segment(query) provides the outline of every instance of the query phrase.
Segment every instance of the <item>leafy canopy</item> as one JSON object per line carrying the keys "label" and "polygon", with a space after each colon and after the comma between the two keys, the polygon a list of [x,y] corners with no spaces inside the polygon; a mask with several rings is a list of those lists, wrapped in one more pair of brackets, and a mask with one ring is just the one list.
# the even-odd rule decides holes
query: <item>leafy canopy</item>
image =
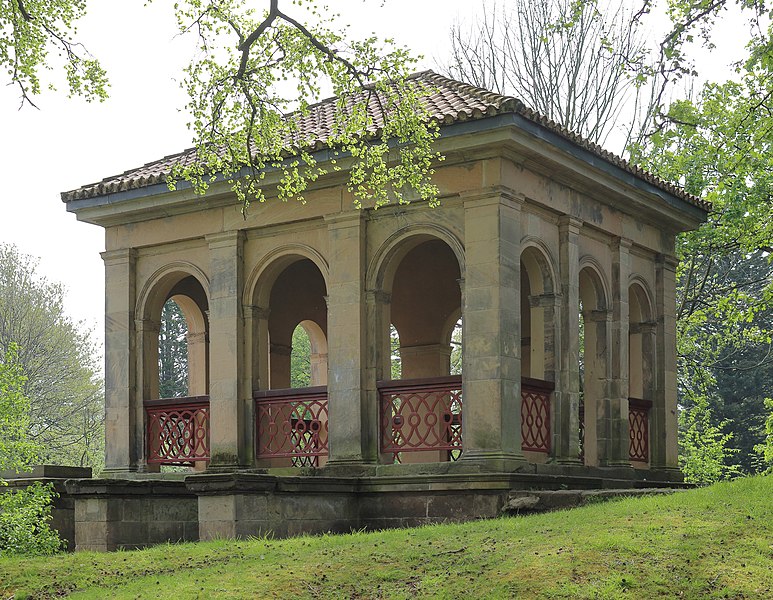
{"label": "leafy canopy", "polygon": [[38,456],[40,449],[39,445],[29,439],[28,433],[31,424],[30,411],[30,401],[23,391],[27,379],[19,362],[17,349],[14,344],[5,352],[4,356],[0,355],[0,471],[7,470],[21,471],[34,463]]}
{"label": "leafy canopy", "polygon": [[[335,23],[338,16],[311,0],[264,0],[262,11],[244,0],[182,0],[173,4],[180,32],[198,37],[198,52],[186,69],[182,86],[188,94],[187,110],[195,147],[193,159],[179,161],[168,180],[172,190],[182,180],[189,182],[196,193],[203,194],[217,178],[227,179],[241,204],[266,200],[266,177],[271,177],[272,196],[303,201],[308,185],[325,173],[339,169],[339,159],[345,159],[349,168],[349,189],[358,208],[364,201],[379,206],[394,200],[406,202],[415,197],[435,203],[438,191],[431,180],[433,162],[442,158],[431,146],[438,135],[438,125],[429,118],[420,98],[425,91],[406,80],[416,62],[405,49],[372,36],[356,41]],[[55,69],[54,51],[62,57],[70,94],[104,101],[108,86],[105,70],[74,39],[74,23],[86,13],[86,0],[9,0],[0,3],[0,68],[6,69],[11,83],[18,85],[23,105],[41,92],[41,72]],[[336,95],[337,101],[329,135],[318,131],[302,131],[298,123],[322,95]],[[313,152],[321,146],[333,150],[321,160]],[[286,4],[305,19],[299,19],[285,11]]]}
{"label": "leafy canopy", "polygon": [[[404,202],[414,194],[424,200],[435,201],[438,189],[431,183],[432,162],[440,157],[431,147],[438,134],[437,124],[429,120],[421,99],[421,90],[406,79],[415,63],[406,49],[396,47],[389,39],[381,43],[374,36],[356,42],[335,28],[335,17],[311,0],[294,0],[292,6],[308,16],[309,26],[280,9],[279,0],[271,0],[267,12],[247,8],[242,0],[189,0],[175,5],[181,33],[196,32],[200,53],[188,66],[183,84],[190,99],[187,108],[192,117],[189,127],[194,131],[196,160],[174,168],[171,186],[180,178],[191,182],[196,192],[203,193],[218,176],[226,177],[241,202],[264,201],[267,194],[262,186],[269,172],[282,175],[275,189],[279,199],[302,198],[309,184],[330,170],[337,170],[339,157],[352,158],[349,185],[356,205],[369,200],[379,207],[394,198]],[[327,92],[337,97],[330,137],[320,140],[323,131],[302,131],[299,122],[310,114],[310,104]],[[319,143],[334,150],[328,167],[312,153]]]}
{"label": "leafy canopy", "polygon": [[[63,67],[70,95],[83,96],[87,101],[107,99],[108,80],[105,72],[97,60],[90,56],[83,46],[75,41],[75,22],[86,13],[86,0],[3,0],[0,4],[0,69],[6,71],[11,83],[18,87],[22,101],[34,105],[32,97],[41,93],[44,71],[53,71],[58,62]],[[51,59],[52,51],[58,55],[59,59]],[[54,85],[50,82],[48,86],[53,89]]]}

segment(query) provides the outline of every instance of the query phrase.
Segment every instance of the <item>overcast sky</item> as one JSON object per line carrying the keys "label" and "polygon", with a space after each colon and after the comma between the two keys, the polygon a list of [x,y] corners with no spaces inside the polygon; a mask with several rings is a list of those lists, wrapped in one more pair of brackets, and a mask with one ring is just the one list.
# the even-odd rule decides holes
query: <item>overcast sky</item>
{"label": "overcast sky", "polygon": [[[104,278],[103,265],[99,254],[104,248],[102,228],[76,221],[75,215],[67,213],[58,193],[114,175],[192,145],[185,117],[179,110],[186,101],[178,86],[181,70],[191,56],[191,41],[178,37],[169,1],[159,0],[145,7],[142,0],[90,0],[88,16],[80,23],[78,37],[106,68],[111,81],[110,98],[104,103],[89,104],[79,99],[67,100],[64,93],[46,93],[36,100],[40,111],[26,106],[20,111],[18,91],[12,87],[0,87],[0,179],[0,242],[15,243],[22,252],[40,257],[40,271],[50,279],[64,283],[68,290],[66,305],[69,314],[95,328],[100,346],[103,338]],[[330,0],[359,38],[374,32],[381,37],[391,37],[425,57],[417,69],[432,68],[449,52],[448,31],[455,18],[470,19],[481,3],[464,0]]]}

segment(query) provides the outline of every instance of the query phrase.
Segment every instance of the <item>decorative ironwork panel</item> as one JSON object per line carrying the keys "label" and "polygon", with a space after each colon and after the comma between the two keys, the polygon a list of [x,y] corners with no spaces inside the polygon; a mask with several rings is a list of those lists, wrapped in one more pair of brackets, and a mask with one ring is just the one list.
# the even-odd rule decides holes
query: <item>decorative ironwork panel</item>
{"label": "decorative ironwork panel", "polygon": [[147,444],[147,463],[152,464],[161,464],[189,466],[198,461],[206,461],[210,459],[209,427],[209,396],[194,397],[145,401]]}
{"label": "decorative ironwork panel", "polygon": [[649,462],[649,414],[651,406],[651,401],[635,399],[629,399],[629,436],[630,440],[629,449],[629,457],[631,461],[642,462]]}
{"label": "decorative ironwork panel", "polygon": [[292,466],[305,467],[319,467],[319,456],[328,456],[328,410],[327,387],[321,386],[286,390],[272,390],[255,394],[256,422],[256,453],[258,459],[275,458],[290,458]]}
{"label": "decorative ironwork panel", "polygon": [[551,427],[550,400],[553,387],[552,382],[523,378],[521,385],[521,426],[522,450],[546,453],[550,452],[551,442]]}
{"label": "decorative ironwork panel", "polygon": [[381,453],[393,453],[396,462],[400,462],[400,452],[448,451],[448,460],[458,460],[463,448],[462,428],[463,424],[462,412],[463,406],[461,376],[451,376],[440,378],[379,382],[381,422]]}

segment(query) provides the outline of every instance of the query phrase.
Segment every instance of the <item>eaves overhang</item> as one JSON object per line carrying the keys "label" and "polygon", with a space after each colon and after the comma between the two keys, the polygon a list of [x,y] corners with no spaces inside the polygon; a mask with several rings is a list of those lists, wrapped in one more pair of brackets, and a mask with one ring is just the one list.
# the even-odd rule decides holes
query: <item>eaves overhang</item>
{"label": "eaves overhang", "polygon": [[[654,219],[667,217],[673,230],[685,230],[693,228],[707,220],[707,210],[660,187],[562,135],[555,130],[513,111],[484,118],[458,122],[442,127],[438,147],[470,148],[479,147],[487,134],[498,133],[497,139],[510,141],[524,158],[527,167],[542,170],[553,176],[564,177],[568,185],[583,181],[590,191],[610,191],[633,202],[640,210],[651,212]],[[190,184],[184,181],[178,182],[175,190],[171,191],[165,182],[81,199],[73,199],[67,202],[67,211],[75,214],[79,220],[99,225],[104,227],[200,210],[203,202],[208,207],[228,205],[235,202],[229,185],[222,176],[217,178],[205,196],[197,195]],[[330,149],[322,149],[313,153],[315,160],[322,165],[335,157],[339,165],[346,164],[348,157],[342,153],[335,153]],[[268,168],[266,172],[266,185],[270,186],[278,180],[280,169]],[[342,173],[332,173],[329,177],[340,179]],[[465,135],[470,140],[458,141]]]}

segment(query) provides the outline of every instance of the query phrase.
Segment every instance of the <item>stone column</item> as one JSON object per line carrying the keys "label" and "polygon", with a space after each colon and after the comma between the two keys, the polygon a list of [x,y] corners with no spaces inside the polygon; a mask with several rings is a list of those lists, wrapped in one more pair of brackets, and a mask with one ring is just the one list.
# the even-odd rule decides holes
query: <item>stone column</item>
{"label": "stone column", "polygon": [[272,342],[270,345],[270,358],[269,362],[270,366],[270,389],[283,389],[291,387],[291,362],[292,348],[290,345]]}
{"label": "stone column", "polygon": [[521,448],[520,415],[521,342],[520,323],[520,274],[521,200],[504,187],[465,195],[465,282],[463,320],[464,359],[463,374],[463,464],[476,464],[485,470],[507,471],[516,468],[525,461]]}
{"label": "stone column", "polygon": [[209,245],[211,279],[209,316],[210,334],[210,443],[211,459],[209,468],[215,470],[228,470],[246,466],[249,453],[244,435],[247,405],[251,400],[251,393],[246,393],[242,388],[244,346],[243,341],[244,330],[241,297],[243,286],[243,232],[232,231],[210,235],[206,238]]}
{"label": "stone column", "polygon": [[135,379],[136,357],[133,331],[136,294],[136,276],[135,271],[136,251],[132,249],[121,249],[103,252],[102,256],[105,266],[105,432],[106,439],[105,454],[105,473],[135,472],[142,453],[142,419],[137,420],[137,413],[142,410],[141,401],[136,394]]}
{"label": "stone column", "polygon": [[188,360],[188,396],[195,396],[205,395],[207,392],[208,367],[207,342],[207,336],[206,332],[189,332],[187,336]]}
{"label": "stone column", "polygon": [[365,388],[366,344],[366,304],[364,291],[366,222],[362,213],[353,211],[327,217],[330,250],[328,292],[328,340],[329,466],[370,463],[376,460],[376,431],[377,421],[373,420],[373,410],[369,410]]}
{"label": "stone column", "polygon": [[135,420],[137,424],[137,435],[140,436],[137,470],[159,472],[159,465],[147,465],[147,451],[148,445],[144,409],[144,400],[158,399],[160,395],[159,389],[160,385],[158,365],[158,340],[160,329],[160,322],[149,319],[136,319],[135,323],[136,347],[136,387],[138,394],[137,401],[133,411]]}
{"label": "stone column", "polygon": [[428,344],[413,346],[401,346],[400,351],[402,374],[402,379],[411,379],[443,376],[448,375],[450,368],[450,362],[451,348],[449,344]]}
{"label": "stone column", "polygon": [[369,414],[369,422],[375,423],[372,441],[372,447],[368,449],[373,455],[378,456],[378,462],[391,463],[394,457],[391,453],[380,455],[381,441],[378,436],[381,411],[381,405],[377,385],[378,381],[392,379],[391,368],[390,309],[391,295],[380,290],[367,290],[366,295],[367,358],[365,384],[366,404]]}
{"label": "stone column", "polygon": [[610,376],[605,397],[603,432],[605,442],[600,445],[601,464],[608,466],[629,466],[629,425],[628,409],[629,387],[629,299],[630,255],[631,241],[624,238],[615,238],[610,245],[612,260],[612,317],[609,328],[611,356]]}
{"label": "stone column", "polygon": [[650,435],[651,443],[650,450],[652,467],[678,469],[678,439],[676,339],[676,270],[678,262],[674,256],[660,254],[656,259],[655,311],[657,324],[655,345],[656,365],[654,377],[654,391],[653,406],[650,418],[651,430]]}
{"label": "stone column", "polygon": [[559,262],[560,294],[559,329],[557,340],[558,356],[556,362],[557,367],[556,388],[554,395],[554,454],[558,463],[579,464],[579,404],[580,400],[579,347],[579,233],[582,222],[568,215],[561,218],[559,225]]}

